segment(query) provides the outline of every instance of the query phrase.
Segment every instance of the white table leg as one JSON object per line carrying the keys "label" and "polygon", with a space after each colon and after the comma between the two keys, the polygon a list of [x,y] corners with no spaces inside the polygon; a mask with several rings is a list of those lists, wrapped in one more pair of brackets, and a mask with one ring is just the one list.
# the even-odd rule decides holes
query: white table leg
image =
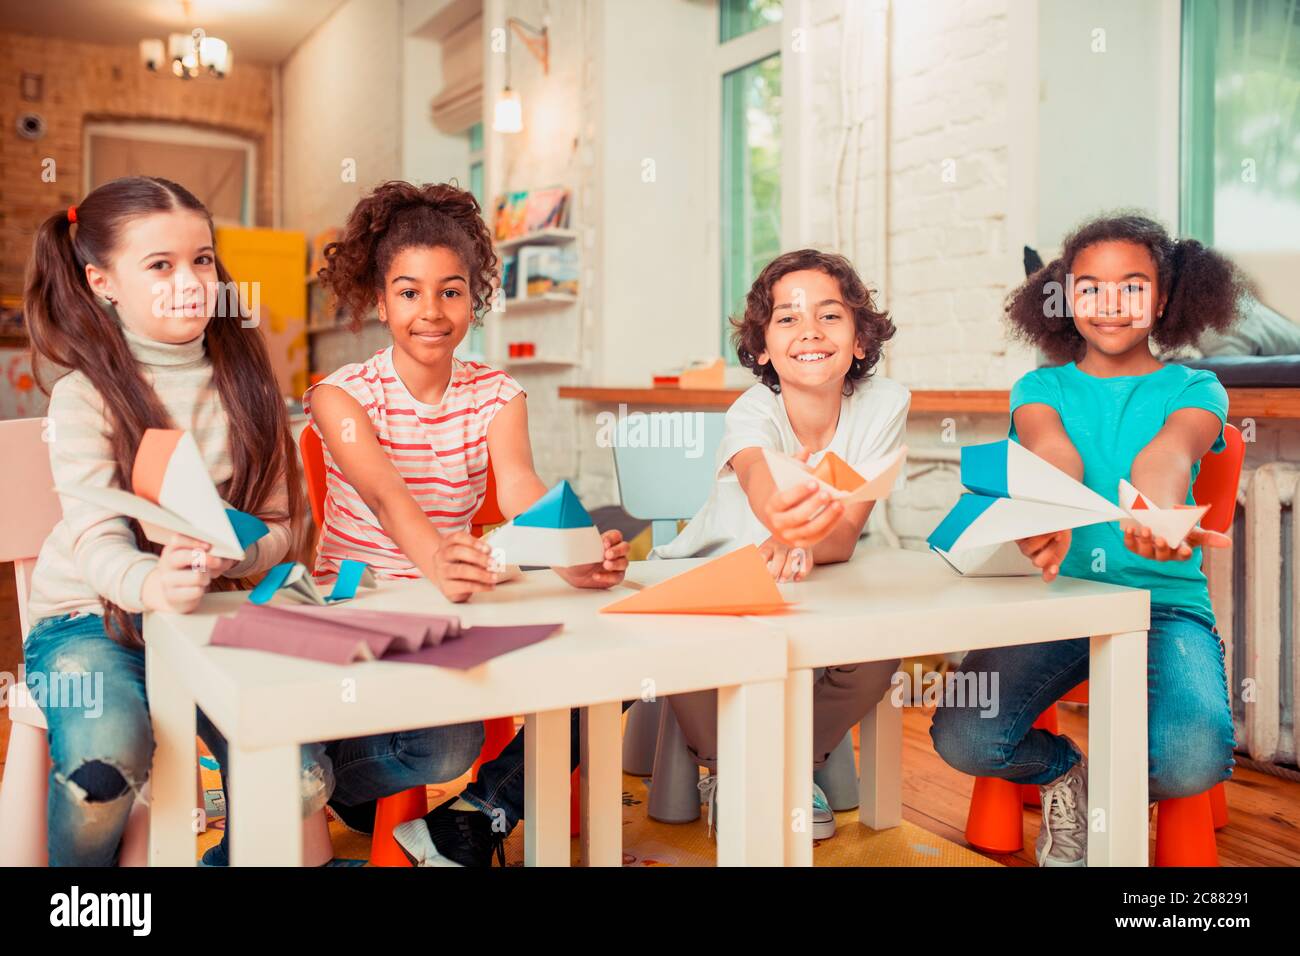
{"label": "white table leg", "polygon": [[784,679],[720,688],[718,695],[718,775],[719,823],[717,831],[717,861],[719,866],[780,866],[784,855],[783,784]]}
{"label": "white table leg", "polygon": [[299,744],[290,744],[256,750],[242,749],[231,740],[228,745],[230,768],[228,781],[229,817],[232,865],[298,867],[302,860],[302,767]]}
{"label": "white table leg", "polygon": [[790,670],[785,681],[784,812],[784,859],[787,866],[809,867],[813,865],[812,813],[812,744],[813,720],[812,669]]}
{"label": "white table leg", "polygon": [[859,818],[862,823],[876,831],[900,825],[902,817],[901,781],[903,728],[901,707],[894,705],[892,694],[887,694],[860,722],[859,787],[860,793]]}
{"label": "white table leg", "polygon": [[1147,633],[1141,631],[1094,637],[1090,641],[1088,810],[1089,814],[1088,866],[1148,866],[1148,724]]}
{"label": "white table leg", "polygon": [[195,702],[171,673],[154,646],[146,643],[146,684],[155,743],[150,779],[151,802],[149,820],[149,863],[155,866],[194,866],[196,862],[195,836],[201,829],[203,806],[195,806],[194,774],[197,763]]}
{"label": "white table leg", "polygon": [[570,862],[570,752],[570,716],[568,708],[525,715],[525,863],[529,866],[568,866]]}
{"label": "white table leg", "polygon": [[586,866],[622,866],[622,835],[621,706],[618,701],[583,708],[580,715],[581,727],[580,781],[581,785],[581,840],[582,860]]}

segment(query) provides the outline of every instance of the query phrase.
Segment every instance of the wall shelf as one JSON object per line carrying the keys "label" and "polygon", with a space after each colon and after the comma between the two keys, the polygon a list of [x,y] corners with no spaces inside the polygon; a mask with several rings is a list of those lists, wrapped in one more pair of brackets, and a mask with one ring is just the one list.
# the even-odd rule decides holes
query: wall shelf
{"label": "wall shelf", "polygon": [[498,251],[508,252],[527,245],[560,245],[577,240],[579,233],[572,229],[553,228],[541,230],[518,237],[496,242],[495,247]]}
{"label": "wall shelf", "polygon": [[579,301],[579,297],[575,295],[562,293],[546,293],[541,295],[522,298],[503,298],[504,307],[502,315],[508,317],[512,314],[517,315],[558,308],[575,304]]}
{"label": "wall shelf", "polygon": [[569,359],[556,358],[544,356],[534,356],[532,357],[506,357],[501,360],[501,365],[520,367],[530,366],[545,367],[572,367],[578,365],[576,361]]}

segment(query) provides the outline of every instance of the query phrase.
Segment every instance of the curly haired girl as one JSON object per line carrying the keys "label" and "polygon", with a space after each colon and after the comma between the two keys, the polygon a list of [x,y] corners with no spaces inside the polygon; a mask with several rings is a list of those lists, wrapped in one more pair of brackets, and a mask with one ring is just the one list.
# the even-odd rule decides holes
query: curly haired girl
{"label": "curly haired girl", "polygon": [[[1191,239],[1172,239],[1160,224],[1137,214],[1119,214],[1090,221],[1066,238],[1062,255],[1032,276],[1007,299],[1006,315],[1013,332],[1064,364],[1033,370],[1015,383],[1010,396],[1010,437],[1112,501],[1121,478],[1128,479],[1160,508],[1189,503],[1202,455],[1223,449],[1228,396],[1213,373],[1158,361],[1150,345],[1172,348],[1192,342],[1204,328],[1226,329],[1235,319],[1244,281],[1229,259]],[[1149,590],[1149,794],[1155,800],[1199,794],[1230,775],[1234,743],[1223,656],[1200,559],[1200,546],[1226,547],[1226,537],[1196,528],[1184,542],[1167,542],[1142,530],[1107,523],[1036,536],[1018,543],[1048,582],[1060,574]],[[1042,708],[1088,678],[1089,641],[1080,640],[971,652],[962,663],[963,671],[1001,673],[1000,717],[988,720],[971,708],[940,708],[931,731],[938,752],[966,773],[1041,786],[1043,815],[1036,856],[1044,866],[1084,866],[1088,827],[1086,765],[1080,750],[1068,738],[1031,727]]]}
{"label": "curly haired girl", "polygon": [[[303,403],[324,443],[328,488],[315,575],[332,578],[344,557],[366,561],[381,579],[427,578],[456,603],[493,588],[500,578],[485,543],[470,534],[470,522],[486,496],[490,458],[498,505],[508,519],[525,511],[547,492],[532,463],[524,390],[505,372],[455,358],[454,350],[485,308],[498,273],[491,238],[473,195],[452,185],[387,182],[362,199],[350,214],[341,241],[329,244],[320,277],[357,320],[373,308],[392,334],[392,344],[362,363],[344,366],[310,389]],[[414,861],[432,865],[484,865],[523,811],[522,736],[481,771],[465,795],[400,828],[397,837]],[[617,530],[605,531],[602,562],[553,570],[575,587],[606,588],[622,580],[628,547]]]}

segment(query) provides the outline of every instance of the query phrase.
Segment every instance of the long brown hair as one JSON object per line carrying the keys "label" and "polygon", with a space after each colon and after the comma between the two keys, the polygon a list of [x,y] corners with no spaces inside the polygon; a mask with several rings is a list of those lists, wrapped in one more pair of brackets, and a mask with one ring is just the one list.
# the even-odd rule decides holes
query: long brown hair
{"label": "long brown hair", "polygon": [[[164,178],[128,177],[110,181],[91,192],[76,208],[76,225],[63,210],[49,217],[39,227],[25,278],[24,309],[30,336],[33,368],[42,389],[49,392],[39,373],[40,361],[84,374],[103,399],[118,486],[128,489],[136,450],[146,429],[176,427],[130,351],[119,322],[100,306],[85,277],[86,264],[108,268],[126,223],[137,217],[180,209],[194,211],[213,223],[205,206],[185,188]],[[290,521],[296,535],[301,509],[301,488],[296,451],[263,336],[241,327],[241,311],[228,270],[215,259],[221,290],[217,310],[205,329],[204,346],[213,369],[213,381],[228,419],[232,476],[222,495],[236,508],[270,521]],[[142,639],[127,611],[102,598],[108,635],[128,646],[142,646]],[[281,481],[287,484],[289,514],[267,512],[268,503]],[[132,522],[139,548],[157,553],[162,549],[147,542],[137,522]],[[217,577],[211,586],[217,590],[235,589],[240,582]]]}

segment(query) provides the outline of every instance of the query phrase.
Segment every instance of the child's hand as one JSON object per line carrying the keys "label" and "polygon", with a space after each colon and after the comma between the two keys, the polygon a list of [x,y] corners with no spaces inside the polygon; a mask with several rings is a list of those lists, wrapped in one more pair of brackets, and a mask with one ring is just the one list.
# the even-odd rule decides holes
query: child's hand
{"label": "child's hand", "polygon": [[621,533],[615,529],[602,533],[602,540],[605,546],[604,558],[602,562],[566,567],[555,567],[555,571],[574,587],[599,589],[610,587],[622,581],[628,565],[627,555],[630,545],[622,540]]}
{"label": "child's hand", "polygon": [[1059,574],[1061,562],[1069,551],[1072,532],[1068,530],[1028,537],[1016,541],[1022,553],[1031,559],[1035,566],[1042,570],[1042,577],[1045,582],[1050,582]]}
{"label": "child's hand", "polygon": [[777,582],[802,581],[807,577],[813,566],[813,556],[811,551],[799,548],[790,548],[774,537],[770,537],[757,548]]}
{"label": "child's hand", "polygon": [[1191,557],[1194,548],[1199,546],[1223,548],[1231,546],[1231,539],[1225,535],[1198,527],[1192,529],[1182,544],[1172,549],[1163,538],[1155,535],[1150,529],[1133,521],[1127,520],[1120,523],[1124,533],[1124,543],[1126,548],[1141,556],[1158,561],[1185,560]]}
{"label": "child's hand", "polygon": [[147,610],[180,613],[189,613],[196,609],[208,587],[214,573],[212,568],[222,560],[210,558],[207,553],[211,547],[208,543],[177,534],[162,550],[157,564],[144,580],[142,587],[142,602]]}
{"label": "child's hand", "polygon": [[498,573],[492,570],[491,545],[486,541],[475,537],[465,530],[442,536],[441,546],[435,556],[434,582],[449,600],[455,603],[464,603],[475,593],[493,589],[499,577]]}
{"label": "child's hand", "polygon": [[[844,513],[844,506],[824,491],[819,490],[818,482],[810,478],[806,483],[773,494],[767,502],[764,515],[760,516],[776,538],[791,548],[799,548],[810,554],[814,545],[829,535]],[[794,456],[797,461],[806,462],[811,452],[801,446]]]}

